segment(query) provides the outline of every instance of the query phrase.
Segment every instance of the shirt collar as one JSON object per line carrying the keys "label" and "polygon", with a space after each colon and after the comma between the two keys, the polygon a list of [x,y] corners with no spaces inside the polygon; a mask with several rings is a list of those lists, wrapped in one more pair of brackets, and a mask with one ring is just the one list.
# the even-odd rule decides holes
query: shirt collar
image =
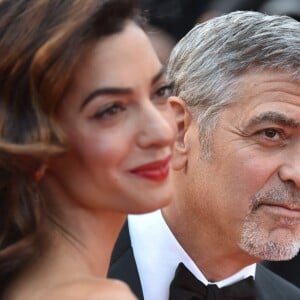
{"label": "shirt collar", "polygon": [[[151,213],[139,215],[129,215],[128,220],[129,230],[133,252],[137,266],[145,300],[168,300],[169,286],[174,276],[177,265],[182,261],[188,269],[193,273],[195,277],[206,285],[210,283],[198,268],[194,262],[180,245],[165,222],[160,210]],[[231,276],[221,281],[213,283],[221,287],[232,284],[247,277],[255,275],[256,263],[248,266]]]}

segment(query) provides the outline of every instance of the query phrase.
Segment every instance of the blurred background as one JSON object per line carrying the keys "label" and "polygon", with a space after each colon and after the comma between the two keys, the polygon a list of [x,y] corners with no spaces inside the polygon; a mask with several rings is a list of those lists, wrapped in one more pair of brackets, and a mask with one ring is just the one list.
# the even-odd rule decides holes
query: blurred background
{"label": "blurred background", "polygon": [[[205,0],[140,0],[140,5],[148,20],[148,25],[146,29],[163,64],[167,62],[170,52],[177,41],[183,37],[195,24],[203,22],[209,19],[220,15],[226,13],[237,10],[248,10],[264,12],[268,14],[287,15],[299,21],[300,21],[300,0]],[[289,261],[279,262],[263,262],[263,264],[276,273],[285,278],[300,288],[300,253],[295,258]]]}
{"label": "blurred background", "polygon": [[145,14],[149,22],[147,30],[160,57],[162,62],[166,62],[170,52],[176,42],[182,37],[197,23],[203,22],[213,17],[236,10],[250,10],[264,12],[268,14],[288,15],[300,21],[300,0],[139,0],[140,6]]}

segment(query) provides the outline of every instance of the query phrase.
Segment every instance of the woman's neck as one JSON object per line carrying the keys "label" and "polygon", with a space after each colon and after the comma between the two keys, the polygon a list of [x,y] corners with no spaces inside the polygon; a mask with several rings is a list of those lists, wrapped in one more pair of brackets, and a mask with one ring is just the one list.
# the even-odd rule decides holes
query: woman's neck
{"label": "woman's neck", "polygon": [[106,212],[95,214],[86,210],[74,210],[68,212],[68,218],[64,219],[64,222],[59,222],[59,219],[52,217],[46,218],[44,235],[45,239],[40,257],[35,258],[11,283],[7,290],[6,299],[20,299],[26,299],[25,295],[35,295],[42,294],[46,291],[66,283],[86,278],[101,278],[106,277],[111,255],[112,249],[119,232],[127,216],[122,214],[113,212]]}
{"label": "woman's neck", "polygon": [[85,209],[77,208],[68,211],[68,214],[64,216],[63,222],[53,217],[49,217],[49,231],[52,232],[51,239],[55,240],[52,247],[50,247],[48,253],[52,252],[51,256],[64,257],[69,253],[72,266],[74,266],[73,260],[82,267],[91,275],[105,277],[108,269],[111,253],[117,237],[125,220],[126,215],[117,212],[107,211],[96,212]]}

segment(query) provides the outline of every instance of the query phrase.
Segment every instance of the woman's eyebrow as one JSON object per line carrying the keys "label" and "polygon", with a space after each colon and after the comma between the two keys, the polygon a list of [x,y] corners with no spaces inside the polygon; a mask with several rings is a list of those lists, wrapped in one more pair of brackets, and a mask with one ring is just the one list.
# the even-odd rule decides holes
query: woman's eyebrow
{"label": "woman's eyebrow", "polygon": [[80,111],[90,102],[95,98],[102,95],[121,95],[130,94],[132,93],[132,89],[130,88],[112,87],[105,87],[94,90],[93,92],[92,92],[85,98],[80,106]]}
{"label": "woman's eyebrow", "polygon": [[[102,95],[124,95],[129,94],[133,92],[131,88],[123,87],[102,87],[104,88],[99,88],[90,93],[86,98],[85,98],[80,106],[80,111],[90,102],[95,98]],[[157,74],[155,74],[151,80],[151,84],[154,85],[165,73],[165,67],[163,66],[159,71]]]}
{"label": "woman's eyebrow", "polygon": [[165,66],[162,66],[158,73],[155,75],[153,77],[151,81],[152,86],[153,85],[165,74],[166,70]]}

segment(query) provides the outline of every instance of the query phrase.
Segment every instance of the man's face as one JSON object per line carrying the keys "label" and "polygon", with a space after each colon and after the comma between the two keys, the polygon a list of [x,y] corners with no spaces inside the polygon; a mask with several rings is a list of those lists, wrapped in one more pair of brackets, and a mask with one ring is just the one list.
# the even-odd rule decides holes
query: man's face
{"label": "man's face", "polygon": [[287,73],[266,72],[248,73],[243,76],[237,90],[237,95],[234,104],[229,105],[220,115],[218,124],[211,136],[211,145],[212,157],[209,161],[201,159],[201,149],[199,143],[199,131],[194,120],[186,133],[190,144],[187,172],[190,182],[187,192],[190,208],[194,210],[197,219],[208,237],[214,239],[224,251],[234,248],[238,252],[245,252],[257,258],[272,260],[282,260],[289,259],[296,255],[300,246],[300,84],[292,79]]}

